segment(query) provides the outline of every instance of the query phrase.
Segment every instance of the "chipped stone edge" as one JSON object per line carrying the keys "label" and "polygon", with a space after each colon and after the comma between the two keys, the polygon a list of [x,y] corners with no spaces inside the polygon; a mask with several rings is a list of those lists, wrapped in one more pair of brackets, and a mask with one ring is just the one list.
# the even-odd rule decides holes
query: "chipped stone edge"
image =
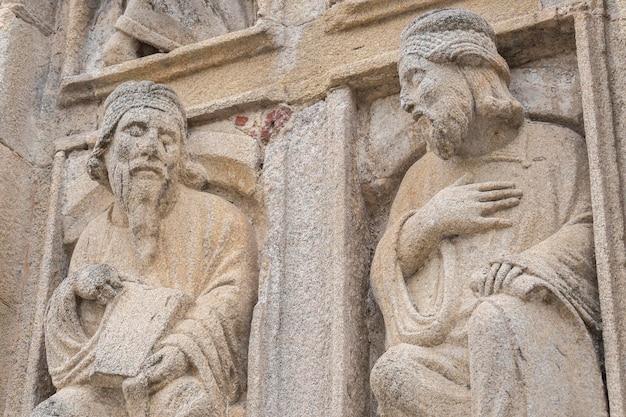
{"label": "chipped stone edge", "polygon": [[[360,26],[422,9],[431,8],[442,3],[449,3],[444,0],[422,0],[410,2],[403,0],[347,0],[332,7],[325,15],[325,31],[328,33],[344,31]],[[562,4],[530,14],[495,24],[494,29],[497,33],[504,28],[521,24],[529,26],[537,22],[565,16],[575,12],[586,10],[588,6],[586,1],[576,1],[571,3]]]}
{"label": "chipped stone edge", "polygon": [[27,8],[23,5],[18,3],[7,3],[0,6],[0,8],[5,8],[9,10],[16,16],[27,23],[32,25],[36,27],[43,35],[48,36],[54,33],[54,29],[49,25],[40,19],[36,16]]}
{"label": "chipped stone edge", "polygon": [[328,33],[344,31],[359,26],[421,9],[428,8],[444,2],[446,0],[422,0],[409,2],[405,0],[348,0],[337,4],[330,8],[324,17],[325,23],[325,31]]}
{"label": "chipped stone edge", "polygon": [[[334,69],[328,74],[327,81],[323,88],[326,91],[331,88],[343,85],[348,85],[357,90],[363,90],[387,83],[396,82],[397,76],[397,65],[399,54],[399,49],[341,66]],[[577,2],[569,4],[556,6],[552,8],[503,21],[495,24],[494,29],[498,37],[507,37],[534,27],[565,21],[573,23],[574,16],[589,9],[585,2]]]}
{"label": "chipped stone edge", "polygon": [[59,106],[68,106],[78,102],[99,99],[109,94],[121,82],[138,78],[145,78],[147,74],[151,74],[152,81],[161,82],[212,67],[218,66],[259,55],[278,49],[282,42],[281,31],[278,24],[262,20],[252,27],[213,38],[197,43],[185,46],[166,54],[157,54],[108,67],[92,74],[82,74],[63,78],[58,99]]}
{"label": "chipped stone edge", "polygon": [[211,122],[220,119],[226,118],[236,113],[245,111],[257,107],[266,107],[285,102],[287,99],[287,92],[283,85],[271,85],[240,94],[216,100],[209,103],[191,107],[187,109],[187,114],[188,122],[192,125]]}

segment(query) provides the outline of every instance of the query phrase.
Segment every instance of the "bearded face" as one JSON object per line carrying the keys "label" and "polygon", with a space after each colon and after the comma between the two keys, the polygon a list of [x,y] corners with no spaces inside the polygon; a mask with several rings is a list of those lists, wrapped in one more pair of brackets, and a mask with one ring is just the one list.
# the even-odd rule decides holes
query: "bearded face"
{"label": "bearded face", "polygon": [[403,109],[411,114],[414,119],[421,125],[423,132],[427,132],[426,140],[430,150],[443,159],[448,159],[455,155],[468,134],[469,128],[474,116],[474,103],[472,94],[463,75],[453,66],[435,64],[422,58],[414,56],[400,58],[399,71],[401,87],[401,102]]}
{"label": "bearded face", "polygon": [[159,237],[159,227],[161,220],[167,213],[174,200],[178,175],[178,169],[182,139],[181,124],[172,115],[156,109],[143,107],[130,109],[121,118],[115,131],[111,146],[105,158],[110,183],[116,202],[120,204],[126,214],[134,238],[133,242],[138,255],[146,263],[153,261],[157,253]]}

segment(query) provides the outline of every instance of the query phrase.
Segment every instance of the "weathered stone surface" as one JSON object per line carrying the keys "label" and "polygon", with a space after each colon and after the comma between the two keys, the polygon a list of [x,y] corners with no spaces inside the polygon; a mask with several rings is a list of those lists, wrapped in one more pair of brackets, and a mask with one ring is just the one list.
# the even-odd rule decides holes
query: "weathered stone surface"
{"label": "weathered stone surface", "polygon": [[[589,159],[597,270],[603,326],[604,363],[611,417],[624,415],[626,321],[624,218],[624,98],[626,94],[624,71],[624,0],[595,1],[397,0],[257,0],[246,29],[231,30],[177,47],[188,42],[163,21],[170,17],[211,15],[214,10],[193,7],[208,2],[157,0],[156,9],[165,4],[183,7],[133,17],[132,8],[147,2],[111,0],[30,1],[12,0],[0,4],[0,155],[9,185],[3,185],[0,230],[4,246],[0,266],[8,278],[0,288],[19,302],[9,309],[0,303],[0,328],[16,330],[1,343],[0,390],[8,393],[4,416],[29,416],[34,406],[54,393],[43,345],[43,325],[48,299],[66,273],[81,232],[114,201],[107,189],[88,178],[83,169],[95,141],[88,139],[103,123],[103,100],[123,81],[148,79],[172,86],[188,111],[190,156],[208,171],[207,190],[231,202],[252,221],[260,251],[260,301],[255,310],[246,399],[231,406],[229,416],[376,416],[378,405],[368,385],[369,370],[377,361],[405,363],[398,372],[416,369],[411,349],[397,348],[384,355],[385,324],[367,281],[375,248],[387,229],[392,203],[406,199],[400,182],[411,183],[410,165],[425,164],[425,123],[417,123],[400,108],[398,62],[401,30],[417,16],[440,6],[470,8],[484,17],[495,27],[498,49],[511,68],[511,90],[524,107],[533,140],[549,139],[558,144],[566,136],[558,157],[567,162],[567,148],[583,136]],[[567,342],[560,334],[589,336],[568,330],[567,312],[550,308],[559,303],[536,300],[519,305],[501,304],[520,313],[510,316],[509,328],[532,339],[535,329],[527,324],[551,318],[553,333],[525,345],[527,356],[541,359],[545,380],[560,374],[544,356],[551,344],[567,344],[568,357],[580,356],[578,341]],[[470,345],[485,347],[482,358],[492,368],[492,357],[504,358],[503,349],[491,353],[481,339],[499,340],[504,334],[498,315],[486,308],[476,315],[495,327],[482,326]],[[554,162],[554,152],[544,142],[530,149],[531,158],[512,180],[517,186],[540,166]],[[129,56],[110,48],[113,65],[104,67],[103,48],[112,35],[129,32],[131,45],[140,39],[144,44]],[[540,186],[525,187],[518,206],[496,212],[492,217],[514,213],[544,191],[543,202],[556,198],[544,189],[551,181],[543,179]],[[143,381],[135,379],[129,388],[142,400],[133,404],[133,412],[144,413]],[[408,280],[410,288],[422,295],[414,300],[420,309],[436,291],[416,291],[421,284]],[[556,383],[548,391],[556,398],[565,398],[571,385]],[[568,181],[568,164],[557,160],[559,181]],[[430,404],[450,416],[450,402],[434,400]],[[492,168],[484,177],[507,177],[509,170]],[[547,223],[551,214],[544,213],[527,231]],[[209,0],[218,9],[244,3]],[[183,224],[198,224],[195,210]],[[484,250],[477,244],[470,256],[483,256]],[[445,214],[455,206],[449,203],[437,211]],[[591,383],[586,395],[602,384]],[[562,369],[579,369],[559,362]],[[554,129],[556,124],[576,131]],[[536,202],[529,213],[543,207]]]}
{"label": "weathered stone surface", "polygon": [[67,276],[54,290],[45,312],[45,343],[48,368],[57,392],[36,406],[31,416],[65,415],[149,416],[156,415],[202,415],[226,416],[245,390],[247,349],[252,310],[257,298],[257,244],[250,222],[236,207],[218,197],[202,192],[208,185],[207,174],[199,164],[191,160],[186,146],[187,124],[184,110],[175,93],[167,87],[146,81],[124,83],[106,100],[102,127],[85,166],[90,178],[112,191],[114,204],[89,222],[76,244]]}
{"label": "weathered stone surface", "polygon": [[[251,369],[253,373],[248,412],[250,416],[291,415],[361,416],[368,410],[366,383],[368,349],[364,332],[364,278],[365,240],[362,203],[359,197],[354,145],[355,109],[351,92],[346,89],[331,92],[326,100],[296,112],[288,129],[274,141],[270,142],[266,151],[264,181],[268,187],[267,207],[269,228],[263,256],[267,263],[263,267],[259,304],[256,306],[251,349]],[[337,162],[350,161],[346,166]]]}
{"label": "weathered stone surface", "polygon": [[571,54],[538,60],[511,70],[511,84],[510,88],[513,94],[523,105],[528,115],[531,119],[556,123],[566,126],[580,133],[584,132],[582,124],[583,114],[580,86],[578,76],[576,56]]}
{"label": "weathered stone surface", "polygon": [[[256,191],[261,159],[261,153],[260,144],[253,138],[240,132],[233,128],[225,132],[216,125],[208,129],[196,130],[189,141],[189,151],[206,169],[211,181],[214,185],[233,190],[245,196],[250,196]],[[231,123],[224,123],[230,127]]]}
{"label": "weathered stone surface", "polygon": [[[15,328],[21,302],[22,290],[22,281],[28,272],[29,262],[30,235],[32,218],[29,212],[32,208],[32,202],[34,190],[31,184],[32,166],[5,146],[0,144],[0,192],[3,197],[3,203],[0,209],[0,222],[3,226],[0,230],[0,265],[3,265],[0,272],[0,327],[6,336],[0,339],[0,405],[5,403],[5,391],[10,380],[15,354],[15,341],[12,336]],[[20,190],[19,194],[14,190]]]}
{"label": "weathered stone surface", "polygon": [[16,16],[8,7],[0,6],[0,75],[2,79],[0,86],[0,94],[4,99],[0,101],[0,124],[2,128],[0,134],[0,141],[26,159],[41,165],[50,163],[52,154],[51,143],[39,135],[37,128],[39,102],[46,79],[47,73],[47,58],[46,50],[49,40],[35,27],[25,22]]}
{"label": "weathered stone surface", "polygon": [[74,152],[67,158],[66,165],[64,183],[64,194],[63,205],[61,211],[64,226],[63,239],[65,244],[75,244],[78,238],[89,222],[101,213],[113,203],[113,196],[107,191],[105,187],[92,180],[89,176],[86,170],[86,165],[89,154],[86,150],[82,152]]}
{"label": "weathered stone surface", "polygon": [[430,150],[408,170],[393,203],[387,229],[376,250],[371,271],[372,288],[385,320],[387,349],[372,368],[371,383],[382,415],[431,416],[457,416],[572,415],[608,416],[598,349],[602,329],[594,255],[589,172],[584,141],[576,133],[557,125],[526,121],[522,105],[508,92],[509,68],[496,50],[493,30],[481,16],[461,9],[441,9],[417,18],[403,33],[399,70],[402,108],[414,117]]}

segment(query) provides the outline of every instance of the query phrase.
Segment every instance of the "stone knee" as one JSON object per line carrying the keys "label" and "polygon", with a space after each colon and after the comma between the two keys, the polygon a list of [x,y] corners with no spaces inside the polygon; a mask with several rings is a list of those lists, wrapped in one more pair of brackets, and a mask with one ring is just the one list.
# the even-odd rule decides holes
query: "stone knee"
{"label": "stone knee", "polygon": [[405,344],[401,344],[391,348],[376,362],[370,377],[371,386],[383,415],[390,417],[406,416],[417,417],[466,417],[470,409],[469,398],[469,389],[467,384],[450,379],[451,375],[458,371],[451,371],[452,365],[443,355],[439,355],[427,348]]}
{"label": "stone knee", "polygon": [[31,417],[71,417],[71,416],[62,404],[53,397],[51,397],[39,404],[31,413]]}
{"label": "stone knee", "polygon": [[518,366],[523,345],[519,345],[518,336],[511,328],[511,321],[526,320],[522,307],[523,301],[507,295],[497,295],[487,299],[477,306],[470,318],[468,324],[468,345],[470,364],[470,377],[472,390],[472,411],[476,416],[491,415],[516,415],[519,410],[525,409],[525,391],[524,382]]}
{"label": "stone knee", "polygon": [[84,416],[97,417],[118,417],[124,415],[121,405],[115,394],[104,391],[97,391],[88,386],[71,386],[62,389],[52,396],[38,405],[32,412],[31,417],[80,417]]}
{"label": "stone knee", "polygon": [[406,365],[406,360],[403,353],[402,345],[398,345],[390,348],[377,360],[371,372],[370,379],[371,388],[379,403],[386,403],[390,401],[395,401],[401,394],[403,383],[402,375],[405,371]]}
{"label": "stone knee", "polygon": [[222,405],[222,401],[212,401],[202,385],[196,378],[187,376],[176,379],[152,396],[150,404],[151,415],[155,417],[223,417],[226,408]]}
{"label": "stone knee", "polygon": [[470,317],[468,324],[468,340],[471,351],[471,346],[476,343],[481,345],[506,338],[510,332],[507,322],[507,317],[511,314],[515,315],[515,305],[523,302],[508,295],[498,295],[498,296],[487,299],[478,305]]}

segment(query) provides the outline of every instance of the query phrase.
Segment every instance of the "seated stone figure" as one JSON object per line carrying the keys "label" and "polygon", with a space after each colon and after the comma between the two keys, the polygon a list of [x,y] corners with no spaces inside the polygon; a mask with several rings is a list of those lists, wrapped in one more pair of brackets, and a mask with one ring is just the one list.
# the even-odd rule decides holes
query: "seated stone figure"
{"label": "seated stone figure", "polygon": [[399,66],[402,106],[421,126],[430,151],[407,171],[394,201],[387,228],[376,250],[371,273],[371,284],[385,321],[387,349],[372,368],[371,383],[382,416],[483,417],[608,416],[598,351],[601,326],[595,268],[588,168],[584,140],[574,132],[557,125],[526,120],[521,105],[508,91],[509,67],[496,50],[494,31],[483,18],[467,10],[441,9],[421,15],[402,33]]}
{"label": "seated stone figure", "polygon": [[168,52],[179,47],[250,26],[254,18],[254,6],[251,0],[128,0],[123,13],[118,19],[115,26],[116,31],[104,45],[103,58],[105,65],[112,65],[140,57],[143,43],[161,52]]}
{"label": "seated stone figure", "polygon": [[[72,256],[68,276],[53,293],[46,312],[45,335],[48,366],[57,393],[37,406],[32,416],[96,417],[119,416],[225,416],[245,388],[249,330],[258,287],[257,245],[250,222],[237,208],[219,197],[192,189],[206,186],[206,174],[201,166],[191,161],[186,149],[187,125],[184,109],[173,91],[165,86],[144,81],[123,83],[106,100],[102,128],[88,163],[89,175],[113,191],[114,205],[90,223],[79,238]],[[147,342],[149,349],[134,376],[123,369]],[[108,372],[102,363],[120,364],[120,373]],[[156,310],[145,319],[145,328],[137,322],[144,311]],[[177,312],[169,307],[180,302]],[[145,298],[131,298],[133,293]]]}

